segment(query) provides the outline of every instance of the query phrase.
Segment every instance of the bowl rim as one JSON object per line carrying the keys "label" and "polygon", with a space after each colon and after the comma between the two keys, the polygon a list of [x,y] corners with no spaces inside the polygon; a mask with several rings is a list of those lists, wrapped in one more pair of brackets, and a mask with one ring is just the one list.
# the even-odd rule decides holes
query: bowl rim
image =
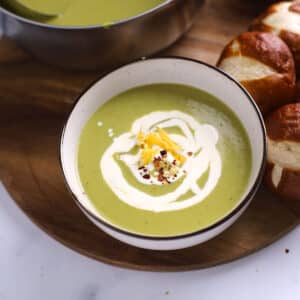
{"label": "bowl rim", "polygon": [[166,8],[170,7],[181,0],[164,0],[164,2],[152,8],[141,13],[128,18],[122,19],[109,25],[86,25],[88,26],[76,25],[69,26],[63,25],[56,25],[44,23],[27,18],[20,15],[4,7],[0,3],[0,12],[1,12],[14,18],[25,23],[52,30],[65,30],[69,31],[74,30],[82,30],[103,29],[107,29],[119,26],[149,15],[153,14]]}
{"label": "bowl rim", "polygon": [[[191,237],[206,233],[224,224],[240,212],[248,205],[259,188],[262,181],[266,165],[267,158],[266,157],[267,152],[266,129],[264,123],[263,117],[257,105],[251,96],[242,85],[231,76],[215,66],[202,61],[190,58],[177,56],[159,56],[161,57],[150,58],[134,61],[128,64],[115,68],[112,70],[99,77],[86,87],[80,94],[75,101],[69,113],[62,130],[59,147],[59,161],[63,176],[66,186],[76,203],[83,212],[96,223],[98,222],[105,227],[120,234],[126,235],[131,237],[145,240],[160,241],[169,241],[182,239]],[[243,92],[250,103],[253,107],[258,117],[260,127],[263,133],[263,153],[258,172],[254,182],[249,191],[241,200],[238,206],[217,221],[206,227],[189,233],[176,235],[165,236],[145,235],[128,231],[111,224],[89,210],[85,207],[73,192],[66,177],[63,165],[62,151],[66,130],[70,117],[83,96],[96,84],[110,74],[124,67],[146,61],[159,60],[161,59],[173,59],[191,62],[205,66],[219,73],[231,81]]]}

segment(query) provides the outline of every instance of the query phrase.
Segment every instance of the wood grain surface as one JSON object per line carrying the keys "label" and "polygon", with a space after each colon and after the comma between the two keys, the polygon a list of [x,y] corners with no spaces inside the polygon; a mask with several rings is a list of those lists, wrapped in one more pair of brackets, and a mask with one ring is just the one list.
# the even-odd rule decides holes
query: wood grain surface
{"label": "wood grain surface", "polygon": [[[126,245],[111,238],[94,226],[79,210],[66,189],[59,164],[58,155],[61,130],[72,105],[80,93],[99,76],[100,72],[69,72],[39,63],[19,49],[12,41],[1,39],[0,45],[0,177],[5,186],[16,202],[29,218],[53,237],[74,250],[103,262],[120,266],[142,270],[169,271],[197,269],[227,262],[249,254],[270,244],[299,224],[299,215],[285,203],[270,193],[262,187],[249,208],[236,223],[221,235],[204,244],[183,250],[162,252],[143,250]],[[267,1],[207,0],[206,4],[199,12],[194,27],[179,41],[161,54],[187,56],[214,64],[224,45],[234,36],[246,30],[250,21],[263,7]]]}

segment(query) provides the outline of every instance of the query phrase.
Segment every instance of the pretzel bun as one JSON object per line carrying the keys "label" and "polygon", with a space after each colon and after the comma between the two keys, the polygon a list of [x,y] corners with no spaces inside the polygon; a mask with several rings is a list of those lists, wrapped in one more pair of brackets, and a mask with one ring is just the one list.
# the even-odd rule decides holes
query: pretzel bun
{"label": "pretzel bun", "polygon": [[274,35],[269,33],[255,32],[246,32],[232,40],[224,49],[218,61],[217,66],[228,73],[243,85],[253,97],[264,115],[273,110],[291,101],[295,95],[296,90],[295,77],[295,69],[292,55],[288,47],[281,39]]}
{"label": "pretzel bun", "polygon": [[293,103],[282,107],[273,113],[266,119],[267,139],[268,146],[267,165],[265,176],[265,180],[268,186],[279,195],[285,199],[288,199],[293,201],[298,200],[300,201],[300,103]]}
{"label": "pretzel bun", "polygon": [[295,61],[296,69],[298,74],[300,71],[300,1],[286,1],[284,2],[279,2],[272,5],[260,16],[250,25],[250,30],[257,31],[261,31],[274,33],[284,40],[289,47],[293,54]]}

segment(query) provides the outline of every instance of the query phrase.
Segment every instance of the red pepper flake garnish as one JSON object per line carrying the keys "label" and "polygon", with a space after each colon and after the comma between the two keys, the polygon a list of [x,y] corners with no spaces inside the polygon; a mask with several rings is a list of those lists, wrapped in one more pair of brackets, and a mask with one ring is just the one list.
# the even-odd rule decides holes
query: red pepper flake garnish
{"label": "red pepper flake garnish", "polygon": [[193,152],[188,152],[188,154],[187,152],[188,156],[192,156],[193,154]]}
{"label": "red pepper flake garnish", "polygon": [[160,165],[161,159],[159,156],[158,158],[154,158],[153,163],[155,170],[157,170],[157,172],[160,168]]}
{"label": "red pepper flake garnish", "polygon": [[160,172],[158,176],[158,181],[163,182],[164,181],[164,177],[162,173]]}
{"label": "red pepper flake garnish", "polygon": [[160,151],[161,156],[166,156],[167,155],[167,151],[165,150],[161,150],[163,151]]}
{"label": "red pepper flake garnish", "polygon": [[[168,161],[167,153],[169,153],[164,149],[159,152],[159,155],[153,157],[152,161],[154,168],[154,175],[158,181],[162,183],[163,184],[171,184],[174,179],[178,177],[178,174],[176,174],[178,171],[178,165],[179,165],[176,159],[172,159],[174,160],[172,162]],[[147,167],[143,166],[139,168],[141,176],[145,179],[151,179],[151,176]],[[191,156],[194,153],[190,152],[189,152]],[[183,172],[186,173],[185,169]],[[150,182],[153,183],[152,179]]]}

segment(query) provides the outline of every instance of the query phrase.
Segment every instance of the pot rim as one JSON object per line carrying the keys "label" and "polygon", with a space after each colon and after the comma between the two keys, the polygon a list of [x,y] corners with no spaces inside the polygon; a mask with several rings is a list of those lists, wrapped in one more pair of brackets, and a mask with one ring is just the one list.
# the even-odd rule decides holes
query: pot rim
{"label": "pot rim", "polygon": [[158,5],[153,8],[139,14],[126,19],[122,19],[118,21],[106,26],[100,25],[94,25],[82,26],[78,25],[76,26],[54,25],[40,22],[29,19],[30,18],[23,17],[7,9],[0,4],[0,11],[4,14],[14,18],[25,23],[39,27],[48,29],[53,30],[65,30],[69,31],[76,30],[82,30],[103,29],[107,29],[120,26],[131,22],[144,17],[151,15],[160,11],[164,9],[172,6],[176,3],[183,0],[165,0],[164,2]]}

